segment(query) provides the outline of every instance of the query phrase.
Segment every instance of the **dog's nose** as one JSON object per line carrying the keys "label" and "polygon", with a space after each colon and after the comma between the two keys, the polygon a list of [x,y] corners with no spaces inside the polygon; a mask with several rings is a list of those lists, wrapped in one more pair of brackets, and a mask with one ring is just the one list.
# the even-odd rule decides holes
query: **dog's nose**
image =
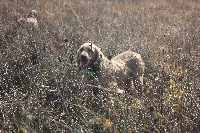
{"label": "dog's nose", "polygon": [[86,56],[85,55],[81,55],[81,59],[84,60],[86,60]]}

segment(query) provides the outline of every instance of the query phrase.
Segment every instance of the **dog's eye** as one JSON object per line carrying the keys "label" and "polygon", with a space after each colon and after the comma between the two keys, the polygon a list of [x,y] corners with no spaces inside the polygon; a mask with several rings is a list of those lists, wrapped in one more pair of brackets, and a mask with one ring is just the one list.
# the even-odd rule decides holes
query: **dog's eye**
{"label": "dog's eye", "polygon": [[82,47],[80,50],[80,52],[83,52],[84,48]]}
{"label": "dog's eye", "polygon": [[91,55],[92,53],[94,52],[90,49],[88,50]]}

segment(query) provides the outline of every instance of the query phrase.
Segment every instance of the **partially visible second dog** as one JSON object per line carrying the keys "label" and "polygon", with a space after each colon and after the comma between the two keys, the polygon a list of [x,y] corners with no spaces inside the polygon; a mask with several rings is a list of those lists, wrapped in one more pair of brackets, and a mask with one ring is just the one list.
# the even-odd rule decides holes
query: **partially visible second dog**
{"label": "partially visible second dog", "polygon": [[[91,43],[86,43],[82,45],[81,45],[77,52],[77,64],[79,69],[83,69],[88,70],[93,73],[92,77],[94,82],[93,82],[96,86],[100,85],[107,88],[111,82],[113,82],[117,83],[117,87],[121,89],[123,89],[127,92],[132,93],[134,87],[139,90],[141,94],[143,90],[143,77],[144,73],[145,65],[140,54],[130,51],[126,51],[116,56],[110,60],[107,59],[101,51],[100,48],[95,45]],[[135,86],[132,86],[132,82],[133,84]]]}
{"label": "partially visible second dog", "polygon": [[[28,31],[29,33],[33,31],[36,31],[34,30],[39,28],[38,27],[37,14],[36,10],[32,10],[27,16],[20,16],[16,17],[16,22],[18,22],[14,25],[13,26],[13,27],[8,30],[5,35],[5,39],[9,42],[13,40],[21,31]],[[25,29],[26,30],[21,30],[21,29]]]}
{"label": "partially visible second dog", "polygon": [[32,10],[28,15],[27,17],[21,17],[17,19],[17,22],[19,26],[22,26],[26,28],[31,28],[35,29],[38,28],[37,14],[36,10]]}

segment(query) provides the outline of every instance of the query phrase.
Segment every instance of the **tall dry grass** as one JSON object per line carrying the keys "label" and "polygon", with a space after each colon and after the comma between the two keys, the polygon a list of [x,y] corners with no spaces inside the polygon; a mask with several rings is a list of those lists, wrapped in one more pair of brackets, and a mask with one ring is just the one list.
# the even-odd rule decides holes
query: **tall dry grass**
{"label": "tall dry grass", "polygon": [[[200,10],[200,2],[197,0],[145,0],[105,0],[101,1],[97,0],[44,0],[40,1],[22,0],[16,0],[12,1],[2,0],[0,7],[0,60],[0,126],[0,131],[5,132],[14,132],[27,130],[29,132],[198,132],[200,127],[199,114],[200,70],[199,66],[200,40],[200,18],[199,14]],[[106,56],[112,56],[129,49],[140,53],[146,63],[145,82],[145,94],[141,97],[137,97],[137,90],[133,96],[127,94],[123,95],[111,94],[104,89],[99,93],[98,97],[94,97],[88,87],[87,76],[82,72],[78,72],[75,65],[75,56],[77,48],[85,41],[90,41],[96,43],[102,50]],[[16,26],[16,16],[21,15],[25,15],[34,8],[38,13],[39,30],[28,32],[26,29],[20,28],[13,30]]]}

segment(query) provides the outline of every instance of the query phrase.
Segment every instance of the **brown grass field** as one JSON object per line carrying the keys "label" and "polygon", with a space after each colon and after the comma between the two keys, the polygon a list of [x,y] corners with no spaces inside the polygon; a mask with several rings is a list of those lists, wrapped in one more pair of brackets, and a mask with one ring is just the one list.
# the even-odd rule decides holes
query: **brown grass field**
{"label": "brown grass field", "polygon": [[[77,133],[101,133],[105,132],[116,133],[198,133],[200,130],[200,19],[200,0],[34,0],[1,0],[0,9],[0,124],[0,133],[66,133],[70,132]],[[114,56],[124,51],[131,50],[140,53],[146,65],[144,80],[145,93],[140,97],[135,89],[133,95],[127,94],[121,95],[114,93],[113,89],[117,89],[115,85],[110,84],[107,88],[100,88],[98,96],[93,96],[88,83],[88,76],[82,71],[77,71],[75,57],[77,48],[85,42],[93,42],[99,47],[106,56]],[[38,29],[31,30],[18,26],[16,20],[19,16],[27,15],[33,9],[37,11]]]}

